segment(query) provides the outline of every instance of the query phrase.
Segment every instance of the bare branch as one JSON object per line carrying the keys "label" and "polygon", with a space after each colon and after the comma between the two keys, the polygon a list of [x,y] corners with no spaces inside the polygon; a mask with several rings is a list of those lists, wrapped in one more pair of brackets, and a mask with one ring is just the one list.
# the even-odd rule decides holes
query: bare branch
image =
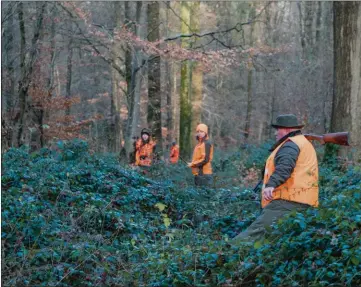
{"label": "bare branch", "polygon": [[[234,27],[221,31],[216,31],[208,32],[201,34],[197,33],[185,34],[181,34],[176,36],[165,38],[164,41],[169,41],[176,40],[182,38],[187,38],[196,37],[200,38],[204,37],[209,36],[213,37],[216,41],[220,41],[218,39],[214,37],[215,35],[228,33],[234,31],[240,32],[244,30],[243,29],[242,26],[251,24],[256,22],[260,22],[264,23],[261,21],[255,21],[272,2],[269,2],[264,6],[260,12],[251,19],[246,22],[241,23],[237,23]],[[223,42],[219,42],[219,43],[228,48]]]}
{"label": "bare branch", "polygon": [[170,9],[177,18],[181,20],[181,22],[182,22],[188,27],[190,31],[194,31],[193,30],[181,17],[181,16],[178,15],[174,10],[175,9],[172,9],[169,2],[163,2],[168,8],[169,9]]}
{"label": "bare branch", "polygon": [[[121,76],[125,77],[125,75],[124,71],[110,59],[109,59],[103,55],[102,54],[92,41],[90,41],[89,37],[86,36],[80,26],[76,21],[74,21],[79,31],[83,37],[83,38],[103,60],[109,64],[117,71],[118,71]],[[61,4],[58,4],[63,10],[67,12],[70,17],[74,19],[75,17],[70,10],[69,10]]]}

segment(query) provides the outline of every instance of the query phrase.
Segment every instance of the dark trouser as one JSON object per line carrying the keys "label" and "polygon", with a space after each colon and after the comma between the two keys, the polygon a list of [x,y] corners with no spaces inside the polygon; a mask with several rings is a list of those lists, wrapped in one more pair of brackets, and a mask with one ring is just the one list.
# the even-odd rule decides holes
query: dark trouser
{"label": "dark trouser", "polygon": [[213,185],[213,175],[211,174],[208,174],[204,175],[196,175],[194,178],[194,182],[196,186],[207,186],[209,187]]}
{"label": "dark trouser", "polygon": [[293,211],[303,211],[307,209],[309,205],[283,200],[273,200],[263,209],[261,214],[246,230],[242,232],[232,239],[233,245],[242,242],[251,242],[256,241],[260,239],[264,236],[266,232],[266,228],[272,225],[276,221],[280,218]]}
{"label": "dark trouser", "polygon": [[146,175],[150,173],[151,167],[152,166],[145,166],[139,165],[140,173],[144,175]]}

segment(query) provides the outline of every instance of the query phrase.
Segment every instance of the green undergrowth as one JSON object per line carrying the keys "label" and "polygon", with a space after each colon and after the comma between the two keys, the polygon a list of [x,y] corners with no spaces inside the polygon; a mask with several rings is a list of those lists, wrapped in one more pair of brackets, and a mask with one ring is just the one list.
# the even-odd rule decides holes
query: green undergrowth
{"label": "green undergrowth", "polygon": [[255,148],[249,147],[234,152],[215,155],[214,169],[217,177],[213,188],[194,188],[192,175],[186,165],[167,165],[159,162],[149,170],[139,170],[120,165],[114,155],[90,155],[86,141],[59,142],[56,150],[43,149],[30,155],[26,148],[10,149],[2,158],[2,286],[361,286],[361,169],[357,166],[340,164],[337,160],[320,163],[320,207],[301,213],[294,213],[275,224],[263,240],[250,244],[245,243],[240,246],[232,246],[230,239],[243,230],[256,218],[260,211],[259,196],[252,191],[252,183],[256,181],[268,152],[269,145]]}

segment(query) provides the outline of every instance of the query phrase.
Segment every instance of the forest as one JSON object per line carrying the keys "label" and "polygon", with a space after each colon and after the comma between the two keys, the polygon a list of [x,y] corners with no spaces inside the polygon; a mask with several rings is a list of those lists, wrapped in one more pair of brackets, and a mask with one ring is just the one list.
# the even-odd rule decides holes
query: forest
{"label": "forest", "polygon": [[[202,2],[160,1],[1,1],[1,8],[1,285],[6,286],[266,286],[361,286],[361,1],[206,1]],[[303,134],[321,135],[347,132],[348,144],[322,143],[310,140],[317,168],[318,206],[291,212],[268,226],[262,239],[235,244],[234,238],[249,228],[267,210],[263,204],[270,159],[277,150],[275,133],[287,127],[277,123],[279,115],[295,115]],[[211,143],[211,158],[204,143],[212,183],[203,187],[193,181],[200,175],[194,172],[201,123],[206,125],[207,144]],[[138,142],[142,141],[145,132],[149,137],[148,142],[153,144],[151,165],[143,166]],[[304,159],[303,147],[296,141],[301,150],[292,175],[298,175],[300,161]],[[171,159],[174,145],[179,149],[175,164]]]}

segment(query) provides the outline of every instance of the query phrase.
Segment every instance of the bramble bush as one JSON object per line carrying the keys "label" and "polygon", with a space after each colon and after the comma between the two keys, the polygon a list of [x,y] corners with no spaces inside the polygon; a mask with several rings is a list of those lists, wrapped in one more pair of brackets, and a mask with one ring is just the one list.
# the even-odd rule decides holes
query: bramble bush
{"label": "bramble bush", "polygon": [[[230,239],[248,226],[260,212],[259,195],[252,192],[250,184],[243,183],[251,177],[249,171],[252,167],[255,174],[260,173],[269,145],[256,148],[248,147],[233,153],[216,155],[214,165],[218,179],[213,188],[195,188],[189,169],[180,163],[176,165],[167,165],[161,162],[152,167],[146,175],[140,170],[135,170],[119,164],[115,156],[90,154],[86,141],[59,142],[55,149],[42,149],[32,154],[25,148],[11,149],[3,155],[2,170],[2,286],[361,286],[361,167],[342,164],[336,159],[320,163],[320,207],[300,213],[295,212],[277,222],[264,239],[251,244],[245,243],[239,246],[232,245]],[[235,181],[230,177],[221,179],[228,174],[238,175]]]}

